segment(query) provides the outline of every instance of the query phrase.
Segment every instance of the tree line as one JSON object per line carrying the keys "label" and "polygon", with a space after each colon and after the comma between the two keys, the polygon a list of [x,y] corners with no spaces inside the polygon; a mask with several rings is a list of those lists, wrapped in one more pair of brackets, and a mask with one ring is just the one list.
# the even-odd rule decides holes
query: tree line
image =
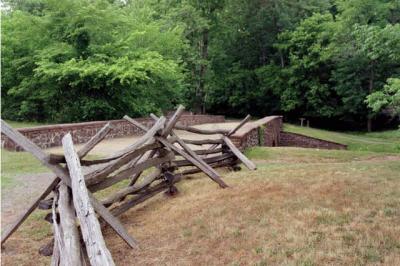
{"label": "tree line", "polygon": [[2,17],[2,78],[2,116],[6,119],[65,122],[120,118],[124,114],[139,116],[170,109],[182,102],[196,113],[222,113],[230,116],[284,114],[290,119],[301,117],[342,125],[350,124],[357,128],[375,128],[374,122],[385,116],[385,121],[397,121],[400,110],[400,1],[396,0],[155,0],[71,0],[67,1],[45,0],[9,0],[3,2]]}

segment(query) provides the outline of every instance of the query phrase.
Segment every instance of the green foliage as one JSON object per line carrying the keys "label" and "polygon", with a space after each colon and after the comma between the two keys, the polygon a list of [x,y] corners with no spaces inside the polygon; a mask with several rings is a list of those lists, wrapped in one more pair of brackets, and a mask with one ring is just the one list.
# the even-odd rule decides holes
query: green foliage
{"label": "green foliage", "polygon": [[23,119],[27,120],[70,121],[105,119],[121,117],[125,113],[136,116],[171,108],[180,101],[181,91],[184,87],[184,72],[181,61],[181,51],[186,47],[182,37],[182,29],[178,27],[164,28],[162,21],[152,19],[149,6],[127,6],[122,8],[105,1],[88,1],[80,0],[62,2],[49,0],[43,2],[45,7],[40,15],[19,10],[4,15],[3,40],[2,52],[3,116],[10,119],[18,120]]}
{"label": "green foliage", "polygon": [[295,30],[282,33],[279,37],[279,43],[275,46],[288,56],[288,66],[282,70],[286,86],[282,86],[280,92],[281,98],[280,98],[283,111],[301,110],[305,115],[312,116],[323,116],[328,117],[335,114],[337,105],[329,78],[329,74],[332,68],[332,61],[329,53],[328,48],[333,31],[332,23],[334,18],[329,14],[322,15],[318,13],[304,20],[300,24]]}
{"label": "green foliage", "polygon": [[371,116],[364,101],[367,95],[382,89],[387,78],[394,76],[399,75],[400,71],[398,63],[400,56],[400,24],[393,25],[389,24],[383,27],[372,25],[359,25],[352,26],[352,32],[344,35],[342,33],[338,34],[332,43],[333,53],[335,57],[336,66],[331,79],[335,81],[335,89],[342,102],[343,110],[343,115],[366,118]]}
{"label": "green foliage", "polygon": [[381,91],[377,91],[367,96],[366,102],[368,105],[368,107],[372,109],[372,111],[376,113],[382,111],[385,107],[392,115],[396,115],[400,114],[400,78],[388,78],[387,83]]}
{"label": "green foliage", "polygon": [[89,0],[58,1],[54,0],[7,0],[3,12],[2,37],[2,93],[3,117],[15,120],[46,121],[56,122],[119,118],[125,114],[137,116],[173,108],[177,103],[184,102],[189,109],[199,112],[223,113],[230,116],[282,114],[292,119],[306,117],[332,124],[350,123],[359,127],[389,113],[397,112],[397,93],[385,86],[387,79],[400,77],[400,2],[396,0],[230,0],[131,0],[127,1]]}

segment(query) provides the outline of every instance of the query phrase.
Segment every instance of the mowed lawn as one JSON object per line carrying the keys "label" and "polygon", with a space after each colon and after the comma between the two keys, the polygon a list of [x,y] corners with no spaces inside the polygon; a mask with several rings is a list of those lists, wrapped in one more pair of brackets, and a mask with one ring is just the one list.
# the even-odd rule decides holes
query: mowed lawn
{"label": "mowed lawn", "polygon": [[[243,170],[239,172],[219,171],[230,187],[222,190],[213,182],[201,174],[177,184],[180,194],[172,198],[160,195],[123,215],[121,219],[129,231],[140,243],[140,250],[132,250],[110,229],[104,230],[105,237],[117,265],[378,265],[400,265],[400,153],[390,149],[383,152],[374,144],[366,143],[363,150],[357,150],[361,145],[348,142],[350,150],[346,151],[288,148],[278,148],[260,147],[249,150],[246,154],[259,166],[257,171]],[[45,211],[36,211],[5,245],[2,254],[2,265],[31,265],[33,260],[38,265],[46,265],[51,260],[37,254],[38,248],[51,239],[51,225],[42,220]],[[15,166],[2,169],[14,173],[26,163],[26,159],[7,161]],[[398,139],[378,136],[364,137],[371,141],[398,143]],[[356,134],[331,133],[339,138],[345,139]],[[388,135],[396,134],[395,130]]]}
{"label": "mowed lawn", "polygon": [[369,133],[361,132],[352,132],[344,133],[304,127],[297,126],[289,124],[284,124],[283,130],[285,131],[302,134],[313,137],[336,142],[348,145],[348,149],[351,150],[372,151],[379,152],[391,152],[400,153],[400,129],[394,130],[389,130],[381,132],[373,132]]}

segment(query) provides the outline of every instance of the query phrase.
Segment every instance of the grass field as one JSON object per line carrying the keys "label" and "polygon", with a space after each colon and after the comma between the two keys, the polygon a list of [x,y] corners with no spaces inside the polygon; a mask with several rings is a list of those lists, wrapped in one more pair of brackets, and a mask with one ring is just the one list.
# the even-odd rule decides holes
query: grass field
{"label": "grass field", "polygon": [[340,143],[348,145],[348,150],[376,151],[374,152],[393,152],[400,153],[400,130],[393,130],[380,132],[362,133],[348,133],[336,132],[318,129],[296,126],[289,124],[284,124],[284,131],[302,134],[309,136]]}
{"label": "grass field", "polygon": [[48,172],[47,168],[43,167],[31,154],[24,152],[11,152],[1,148],[1,188],[6,188],[17,184],[14,178],[17,175],[32,173]]}
{"label": "grass field", "polygon": [[[105,232],[106,241],[118,265],[313,265],[400,265],[400,155],[396,149],[380,148],[373,142],[398,143],[395,131],[381,135],[360,134],[362,140],[367,141],[364,148],[355,135],[286,126],[289,131],[308,130],[302,134],[318,134],[321,138],[329,136],[334,141],[345,140],[351,150],[318,150],[314,149],[257,147],[247,151],[247,155],[258,165],[258,171],[243,170],[239,172],[220,171],[231,188],[221,189],[207,177],[199,175],[178,184],[179,194],[172,198],[160,195],[123,215],[121,219],[129,231],[140,242],[141,250],[132,250],[108,228]],[[42,220],[44,212],[37,211],[6,244],[2,254],[2,265],[31,265],[32,261],[37,265],[47,265],[50,260],[37,254],[38,247],[47,242],[52,235],[50,225]],[[24,153],[15,154],[6,152],[2,156],[3,173],[10,176],[27,171],[43,171]]]}
{"label": "grass field", "polygon": [[40,122],[25,122],[15,121],[5,120],[8,124],[14,128],[26,128],[45,125],[47,124]]}

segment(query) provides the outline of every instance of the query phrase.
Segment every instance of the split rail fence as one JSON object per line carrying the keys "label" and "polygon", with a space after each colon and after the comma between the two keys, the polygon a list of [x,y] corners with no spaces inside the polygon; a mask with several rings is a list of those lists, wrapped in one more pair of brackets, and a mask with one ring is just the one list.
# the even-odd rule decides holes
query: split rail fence
{"label": "split rail fence", "polygon": [[[15,223],[3,232],[1,240],[2,245],[36,208],[50,210],[45,219],[52,223],[54,238],[39,251],[44,255],[52,255],[52,265],[111,265],[115,264],[103,238],[102,229],[108,225],[132,248],[138,248],[138,242],[130,235],[117,217],[130,209],[164,191],[171,196],[177,192],[176,184],[192,174],[202,172],[224,189],[228,186],[215,169],[219,167],[229,167],[240,169],[238,165],[242,163],[252,171],[257,168],[228,138],[251,119],[248,115],[240,124],[230,131],[220,130],[207,130],[181,125],[177,123],[184,110],[184,106],[179,106],[173,116],[168,119],[150,114],[156,122],[150,129],[127,116],[123,118],[145,131],[145,134],[132,144],[120,151],[101,159],[86,160],[87,154],[103,139],[111,129],[111,125],[107,124],[80,149],[76,152],[70,133],[64,136],[62,142],[64,155],[48,154],[2,120],[0,131],[34,156],[54,174],[51,183]],[[111,193],[101,200],[95,197],[94,193],[107,189],[125,180],[129,180],[128,185],[120,190],[112,189]],[[181,130],[200,135],[218,135],[218,138],[199,138],[195,140],[181,139],[174,130]]]}

